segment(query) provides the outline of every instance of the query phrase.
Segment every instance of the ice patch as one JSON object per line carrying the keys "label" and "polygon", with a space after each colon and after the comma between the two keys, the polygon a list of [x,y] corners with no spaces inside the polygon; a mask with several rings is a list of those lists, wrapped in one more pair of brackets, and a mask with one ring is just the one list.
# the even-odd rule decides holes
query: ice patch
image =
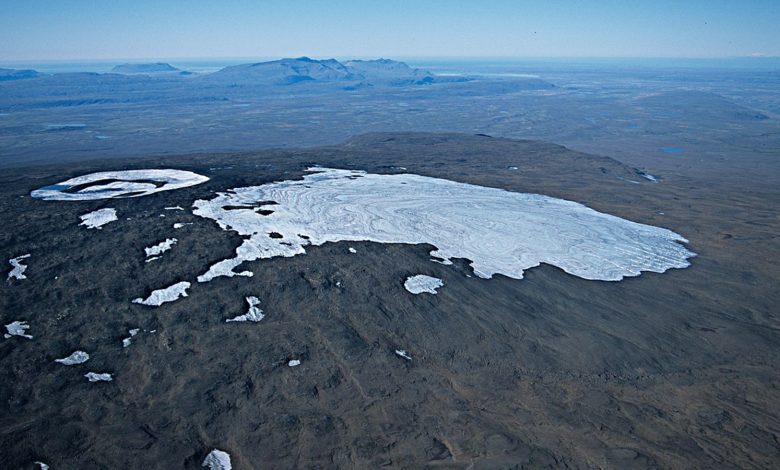
{"label": "ice patch", "polygon": [[108,373],[101,373],[89,372],[84,375],[90,382],[109,381],[113,381],[112,374]]}
{"label": "ice patch", "polygon": [[151,306],[161,306],[163,303],[175,301],[181,297],[188,297],[186,290],[191,286],[190,282],[183,281],[162,289],[154,290],[146,299],[138,298],[132,300],[133,303]]}
{"label": "ice patch", "polygon": [[65,181],[38,189],[31,192],[32,197],[45,200],[91,200],[111,198],[143,196],[159,192],[197,185],[209,180],[208,177],[184,170],[164,169],[148,169],[146,170],[130,170],[110,171],[93,173],[69,179]]}
{"label": "ice patch", "polygon": [[81,364],[85,362],[90,358],[89,354],[83,351],[76,351],[72,353],[72,354],[65,358],[59,359],[55,359],[55,362],[70,366],[71,365]]}
{"label": "ice patch", "polygon": [[245,321],[257,322],[261,321],[264,317],[263,311],[256,306],[261,302],[258,298],[253,296],[250,296],[245,298],[249,306],[247,313],[230,319],[226,320],[226,322],[247,322]]}
{"label": "ice patch", "polygon": [[657,184],[658,180],[656,176],[646,173],[642,172],[638,174],[648,180]]}
{"label": "ice patch", "polygon": [[415,275],[406,279],[404,286],[406,290],[414,294],[428,293],[433,294],[437,294],[436,290],[444,285],[441,279],[425,275]]}
{"label": "ice patch", "polygon": [[104,208],[79,216],[82,221],[79,225],[83,225],[90,229],[101,229],[102,226],[114,221],[118,220],[116,210],[112,208]]}
{"label": "ice patch", "polygon": [[395,350],[395,354],[402,358],[412,361],[412,357],[404,350]]}
{"label": "ice patch", "polygon": [[21,263],[22,260],[30,257],[32,254],[26,254],[10,259],[9,262],[13,269],[8,273],[8,279],[14,278],[18,280],[22,280],[28,278],[23,274],[26,270],[27,266]]}
{"label": "ice patch", "polygon": [[131,329],[127,332],[131,335],[128,337],[123,339],[122,342],[123,348],[127,348],[131,345],[132,339],[140,330],[141,329],[136,328],[135,329]]}
{"label": "ice patch", "polygon": [[29,339],[33,339],[33,336],[25,333],[30,327],[26,321],[15,321],[11,323],[6,325],[5,325],[7,332],[3,337],[7,339],[13,336],[18,336],[23,337]]}
{"label": "ice patch", "polygon": [[213,449],[207,456],[202,463],[202,467],[207,467],[211,470],[232,470],[231,462],[229,454],[223,451],[217,449]]}
{"label": "ice patch", "polygon": [[301,364],[301,361],[299,360],[290,360],[288,363],[288,367],[295,367]]}
{"label": "ice patch", "polygon": [[171,249],[178,241],[176,238],[171,238],[163,241],[153,246],[145,248],[145,252],[147,257],[157,256]]}
{"label": "ice patch", "polygon": [[[342,241],[370,241],[382,243],[430,244],[438,247],[430,255],[443,260],[468,258],[476,275],[486,279],[498,273],[521,280],[524,270],[546,263],[584,279],[615,281],[647,271],[658,272],[690,266],[687,259],[696,255],[682,245],[687,239],[667,229],[637,223],[596,211],[578,203],[536,194],[519,193],[411,174],[382,175],[346,170],[315,168],[302,179],[234,189],[207,200],[195,200],[193,214],[213,220],[222,228],[247,237],[237,249],[235,256],[212,265],[197,281],[206,282],[218,276],[251,275],[247,270],[239,274],[233,270],[246,261],[304,254],[306,246]],[[248,206],[273,210],[270,214],[262,215],[252,210],[232,210],[230,206]]]}

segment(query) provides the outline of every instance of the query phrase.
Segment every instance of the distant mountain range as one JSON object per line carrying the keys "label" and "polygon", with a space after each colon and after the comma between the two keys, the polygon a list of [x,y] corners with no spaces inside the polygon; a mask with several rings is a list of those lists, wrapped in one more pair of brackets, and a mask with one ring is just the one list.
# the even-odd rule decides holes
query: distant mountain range
{"label": "distant mountain range", "polygon": [[0,68],[0,81],[20,80],[21,79],[35,78],[42,75],[40,73],[34,70],[20,70],[14,69]]}
{"label": "distant mountain range", "polygon": [[306,57],[288,58],[273,61],[239,65],[227,67],[203,77],[212,81],[247,81],[253,84],[274,85],[288,85],[309,82],[331,83],[336,82],[349,82],[366,85],[391,85],[398,86],[431,84],[434,80],[434,75],[427,71],[413,68],[402,62],[387,59],[367,60],[354,60],[342,63],[334,59],[317,60]]}
{"label": "distant mountain range", "polygon": [[[426,70],[412,67],[403,62],[387,59],[338,61],[334,59],[317,60],[306,57],[298,57],[229,66],[212,73],[198,74],[179,69],[167,63],[128,63],[117,65],[108,73],[76,72],[46,74],[31,70],[0,69],[0,81],[20,81],[19,86],[25,88],[47,88],[34,93],[55,96],[72,93],[72,87],[78,87],[79,94],[99,93],[103,96],[110,88],[112,97],[100,96],[100,100],[116,100],[119,93],[128,92],[125,100],[137,101],[141,95],[129,91],[144,86],[151,81],[176,90],[174,94],[166,93],[168,97],[175,95],[183,98],[182,93],[194,93],[198,99],[225,99],[227,95],[236,96],[242,93],[273,93],[276,87],[293,87],[297,92],[306,93],[334,90],[353,91],[372,89],[415,87],[449,84],[454,86],[431,86],[429,93],[468,96],[554,88],[553,84],[539,78],[527,77],[495,77],[436,75]],[[192,86],[181,87],[182,79]],[[16,91],[23,94],[22,88],[14,87]],[[52,102],[59,103],[64,100],[57,98]],[[204,90],[216,95],[204,95]],[[62,87],[57,92],[52,87]],[[73,99],[67,98],[69,106]]]}
{"label": "distant mountain range", "polygon": [[[179,69],[167,63],[124,63],[116,66],[112,68],[111,73],[122,74],[150,74],[183,72]],[[190,72],[184,72],[185,74],[190,74]]]}

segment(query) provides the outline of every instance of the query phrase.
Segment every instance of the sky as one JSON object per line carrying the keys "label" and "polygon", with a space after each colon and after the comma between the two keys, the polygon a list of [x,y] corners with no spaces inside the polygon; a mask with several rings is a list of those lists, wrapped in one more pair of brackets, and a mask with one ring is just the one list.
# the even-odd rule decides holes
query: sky
{"label": "sky", "polygon": [[214,1],[192,0],[0,0],[0,61],[27,60],[273,57],[502,57],[664,57],[707,58],[761,56],[780,56],[780,0],[646,0],[562,1],[484,0],[480,1],[400,0],[230,0]]}

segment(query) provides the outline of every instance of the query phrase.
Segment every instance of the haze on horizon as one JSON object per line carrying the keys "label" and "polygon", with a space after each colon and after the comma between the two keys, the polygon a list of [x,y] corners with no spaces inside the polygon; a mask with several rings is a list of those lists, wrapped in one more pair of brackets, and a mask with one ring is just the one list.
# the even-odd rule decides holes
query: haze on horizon
{"label": "haze on horizon", "polygon": [[281,1],[277,0],[254,2],[239,0],[212,2],[202,0],[159,2],[148,0],[106,2],[75,0],[65,2],[0,0],[0,61],[37,60],[311,56],[322,57],[668,57],[706,58],[780,56],[780,9],[773,0],[655,1],[527,1],[491,0],[454,4],[441,0],[383,2],[350,0]]}

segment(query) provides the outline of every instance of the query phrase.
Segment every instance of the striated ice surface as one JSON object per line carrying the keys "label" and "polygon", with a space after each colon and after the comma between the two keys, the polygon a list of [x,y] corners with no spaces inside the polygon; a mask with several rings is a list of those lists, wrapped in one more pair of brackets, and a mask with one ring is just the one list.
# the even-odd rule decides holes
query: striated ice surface
{"label": "striated ice surface", "polygon": [[232,470],[231,462],[229,454],[223,451],[217,449],[213,449],[207,456],[202,463],[202,467],[207,467],[211,470]]}
{"label": "striated ice surface", "polygon": [[412,360],[412,358],[410,354],[407,351],[403,350],[395,350],[395,354],[404,359],[408,360]]}
{"label": "striated ice surface", "polygon": [[28,278],[23,274],[26,270],[27,266],[21,263],[22,260],[30,257],[32,254],[26,254],[10,259],[9,262],[13,269],[8,273],[8,279],[14,278],[18,280],[22,280]]}
{"label": "striated ice surface", "polygon": [[6,325],[5,325],[7,332],[3,337],[7,339],[13,336],[18,336],[23,337],[29,339],[33,339],[33,335],[26,334],[26,332],[30,327],[26,321],[15,321],[11,323]]}
{"label": "striated ice surface", "polygon": [[72,365],[81,364],[89,360],[90,357],[89,354],[83,351],[76,351],[67,357],[61,359],[57,359],[54,361],[66,365]]}
{"label": "striated ice surface", "polygon": [[107,381],[113,381],[112,374],[108,373],[101,373],[89,372],[84,375],[90,382]]}
{"label": "striated ice surface", "polygon": [[145,252],[147,257],[157,256],[171,249],[178,241],[176,238],[171,238],[163,241],[153,246],[145,248]]}
{"label": "striated ice surface", "polygon": [[32,197],[45,200],[93,200],[110,198],[143,196],[159,192],[197,185],[209,180],[208,177],[184,170],[164,169],[147,169],[145,170],[130,170],[110,171],[93,173],[72,178],[62,182],[35,190],[30,193]]}
{"label": "striated ice surface", "polygon": [[249,306],[247,313],[230,319],[226,320],[226,322],[244,322],[248,321],[257,322],[261,321],[264,317],[263,311],[256,306],[261,302],[258,298],[253,296],[250,296],[245,298]]}
{"label": "striated ice surface", "polygon": [[137,298],[131,301],[134,303],[152,306],[161,306],[163,303],[175,301],[181,297],[187,297],[186,290],[191,286],[190,282],[183,281],[162,289],[155,290],[145,299],[141,298]]}
{"label": "striated ice surface", "polygon": [[118,220],[116,210],[112,208],[104,208],[79,216],[82,221],[79,225],[83,225],[90,229],[101,229],[102,226],[114,221]]}
{"label": "striated ice surface", "polygon": [[415,275],[406,279],[404,286],[406,290],[414,294],[428,293],[433,294],[437,294],[436,289],[443,286],[443,282],[441,279],[425,275]]}
{"label": "striated ice surface", "polygon": [[[197,281],[206,282],[218,276],[253,275],[248,271],[234,271],[243,262],[282,256],[289,257],[305,253],[305,246],[341,241],[371,241],[383,243],[427,243],[437,247],[430,255],[446,262],[453,258],[467,258],[478,277],[489,278],[496,274],[521,279],[525,270],[545,262],[584,279],[614,281],[646,271],[657,272],[690,266],[687,259],[696,255],[681,244],[688,241],[680,235],[667,229],[641,224],[596,211],[576,202],[535,194],[519,193],[411,174],[381,175],[347,170],[316,168],[302,179],[233,189],[208,200],[195,200],[193,213],[215,221],[225,230],[232,230],[247,238],[236,250],[235,256],[212,265]],[[254,205],[255,210],[234,209]],[[273,212],[259,213],[263,208]]]}

